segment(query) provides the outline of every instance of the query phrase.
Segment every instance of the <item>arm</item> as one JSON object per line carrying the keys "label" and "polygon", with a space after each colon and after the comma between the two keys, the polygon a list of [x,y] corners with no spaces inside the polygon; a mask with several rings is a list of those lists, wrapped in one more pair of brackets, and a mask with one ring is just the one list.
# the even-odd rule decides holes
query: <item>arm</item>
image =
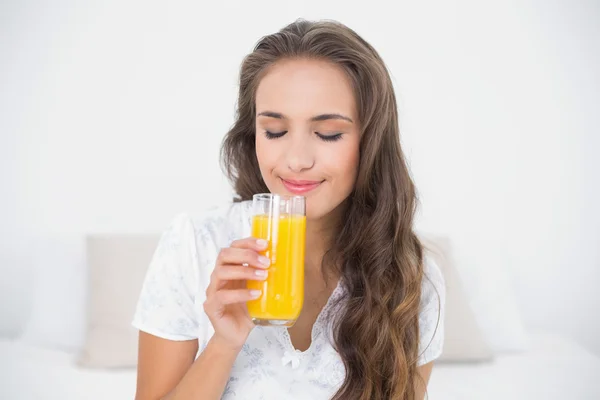
{"label": "arm", "polygon": [[232,367],[239,350],[220,342],[213,337],[195,362],[194,359],[199,346],[196,340],[184,341],[169,341],[140,331],[139,344],[138,371],[136,400],[157,400],[200,399],[205,400],[220,399],[228,379]]}
{"label": "arm", "polygon": [[[215,332],[200,356],[194,361],[198,348],[197,340],[173,341],[140,332],[138,364],[138,385],[136,400],[185,400],[190,399],[211,400],[220,398],[227,382],[234,362],[254,325],[248,313],[246,302],[256,298],[261,294],[246,288],[245,280],[266,280],[266,274],[257,275],[255,265],[265,270],[268,266],[261,264],[257,251],[267,246],[251,237],[233,242],[230,248],[221,249],[206,292],[206,298],[203,307]],[[180,312],[181,305],[177,304],[169,312]],[[188,297],[188,308],[193,309],[193,302]]]}
{"label": "arm", "polygon": [[417,368],[418,378],[416,384],[415,395],[416,393],[416,399],[425,399],[425,395],[427,390],[427,386],[430,378],[433,366],[433,362],[429,362],[429,363],[422,365]]}

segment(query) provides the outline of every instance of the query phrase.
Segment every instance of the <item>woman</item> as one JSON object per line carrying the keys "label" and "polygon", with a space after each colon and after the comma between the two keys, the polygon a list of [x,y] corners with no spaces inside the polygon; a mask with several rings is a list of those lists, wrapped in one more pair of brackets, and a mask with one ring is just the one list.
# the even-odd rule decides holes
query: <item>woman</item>
{"label": "woman", "polygon": [[[137,399],[423,399],[434,360],[442,351],[444,286],[440,271],[427,256],[412,229],[417,196],[400,145],[396,102],[390,77],[378,53],[354,32],[340,23],[297,21],[274,34],[262,38],[242,64],[236,121],[223,143],[223,163],[239,197],[232,205],[211,211],[201,218],[179,215],[162,238],[150,266],[133,323],[140,330]],[[250,237],[250,201],[254,193],[303,194],[307,200],[305,302],[300,316],[293,328],[253,326],[245,302],[260,295],[245,289],[245,280],[265,280],[269,263],[257,254],[265,244]]]}

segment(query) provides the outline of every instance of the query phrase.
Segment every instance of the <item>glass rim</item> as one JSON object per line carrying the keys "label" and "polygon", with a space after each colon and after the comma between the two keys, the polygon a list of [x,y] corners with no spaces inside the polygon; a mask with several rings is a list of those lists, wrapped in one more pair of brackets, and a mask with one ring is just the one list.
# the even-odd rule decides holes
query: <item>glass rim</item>
{"label": "glass rim", "polygon": [[265,200],[279,197],[280,199],[287,200],[297,200],[301,199],[305,201],[306,197],[305,196],[295,195],[281,195],[273,193],[259,193],[253,195],[253,200]]}

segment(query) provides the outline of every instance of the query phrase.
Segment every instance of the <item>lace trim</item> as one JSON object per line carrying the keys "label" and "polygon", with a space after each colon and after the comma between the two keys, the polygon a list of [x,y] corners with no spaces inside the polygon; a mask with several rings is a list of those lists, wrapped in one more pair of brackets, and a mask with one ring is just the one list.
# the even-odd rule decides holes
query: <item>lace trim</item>
{"label": "lace trim", "polygon": [[301,351],[294,348],[288,331],[286,327],[275,328],[277,331],[279,338],[285,349],[284,355],[281,361],[286,363],[290,362],[290,357],[298,360],[297,364],[302,357],[312,353],[314,349],[322,338],[324,333],[328,333],[329,325],[334,309],[334,305],[343,294],[343,286],[340,279],[337,284],[325,305],[318,315],[311,331],[311,343],[309,347],[306,351]]}

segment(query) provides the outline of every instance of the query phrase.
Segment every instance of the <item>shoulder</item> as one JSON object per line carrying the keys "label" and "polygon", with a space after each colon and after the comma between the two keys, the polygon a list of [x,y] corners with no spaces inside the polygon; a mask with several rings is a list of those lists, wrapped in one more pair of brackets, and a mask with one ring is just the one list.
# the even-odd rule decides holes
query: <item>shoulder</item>
{"label": "shoulder", "polygon": [[231,203],[218,207],[213,207],[198,215],[187,213],[180,213],[174,216],[162,234],[157,247],[148,267],[134,315],[133,325],[139,329],[157,336],[172,340],[190,340],[200,337],[206,340],[210,337],[210,325],[197,303],[202,302],[220,247],[228,246],[227,241],[233,236],[244,233],[245,226],[244,222],[249,206],[244,203]]}
{"label": "shoulder", "polygon": [[156,258],[168,257],[173,258],[175,254],[189,258],[195,263],[201,263],[205,261],[209,261],[214,258],[221,248],[229,246],[232,241],[249,235],[251,219],[251,202],[246,201],[211,207],[199,213],[182,212],[177,214],[170,220],[167,229],[163,231],[156,253]]}
{"label": "shoulder", "polygon": [[252,203],[251,201],[244,201],[242,202],[233,202],[222,205],[210,207],[200,214],[192,215],[191,218],[194,223],[197,227],[209,227],[216,228],[238,224],[245,218],[247,218],[250,214]]}
{"label": "shoulder", "polygon": [[210,241],[221,247],[228,246],[232,241],[249,234],[250,230],[252,201],[239,202],[229,203],[224,205],[212,207],[197,215],[187,215],[192,226],[196,236],[200,242]]}

